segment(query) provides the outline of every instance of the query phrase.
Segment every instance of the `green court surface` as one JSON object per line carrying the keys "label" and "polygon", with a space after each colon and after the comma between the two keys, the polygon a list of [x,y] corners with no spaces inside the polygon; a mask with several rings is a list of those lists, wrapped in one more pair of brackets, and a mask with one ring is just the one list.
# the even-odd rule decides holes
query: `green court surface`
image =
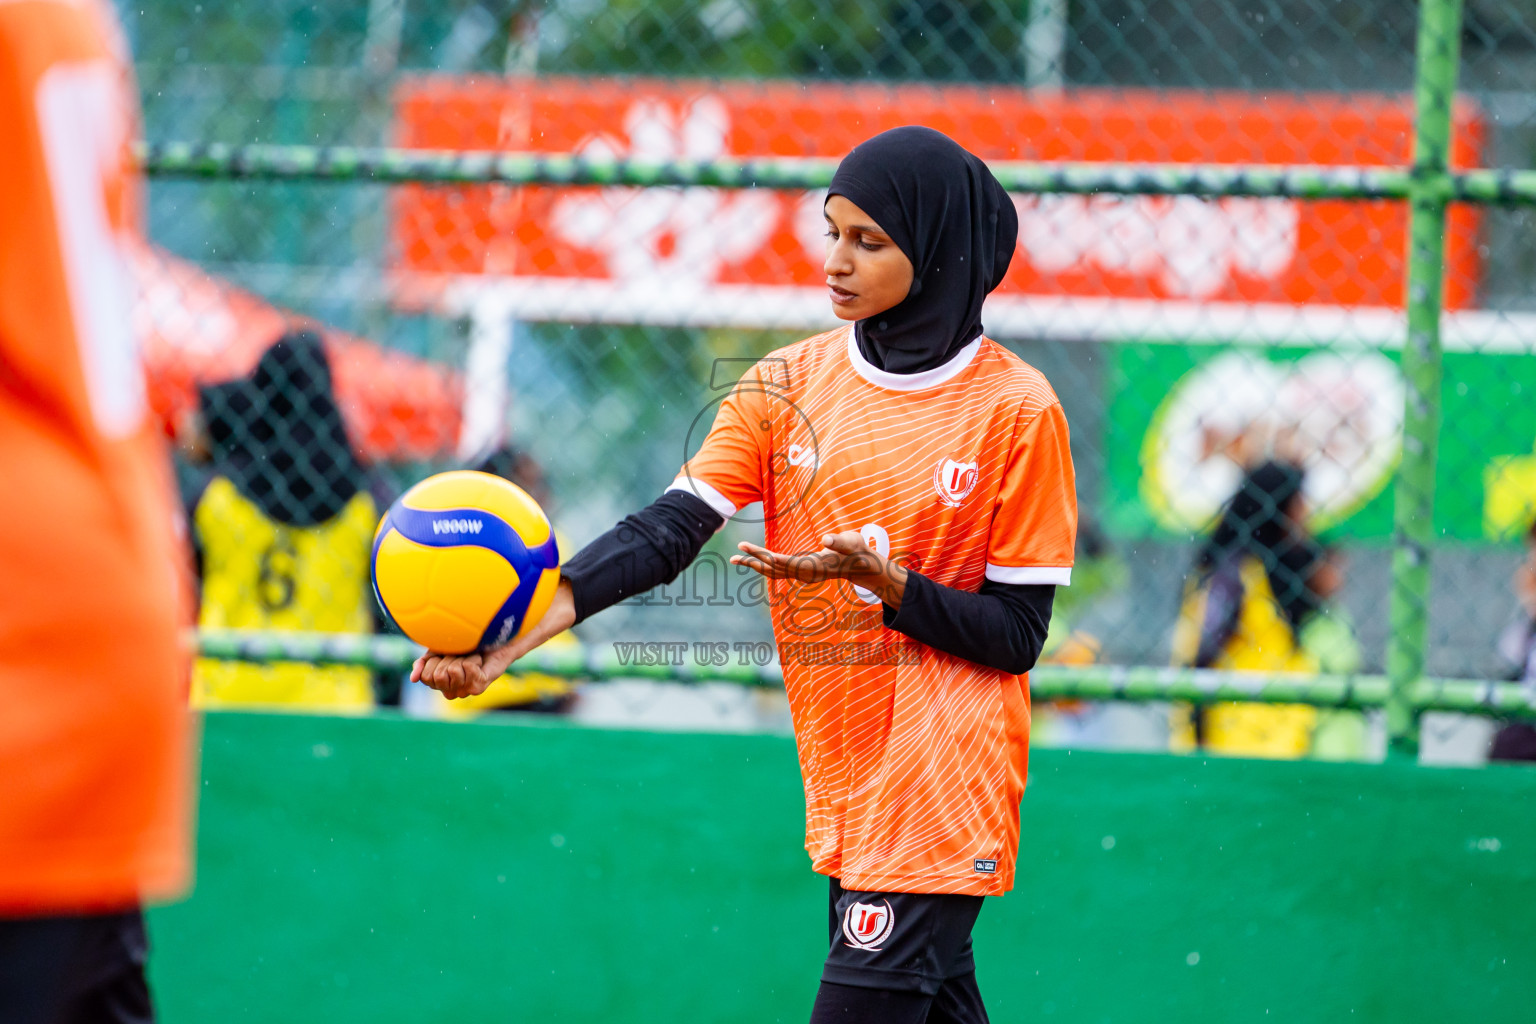
{"label": "green court surface", "polygon": [[[154,982],[164,1022],[805,1021],[826,945],[826,890],[801,848],[803,808],[793,743],[788,738],[604,731],[518,720],[456,724],[400,720],[213,714],[205,722],[196,892],[188,901],[152,912]],[[1536,770],[1258,762],[1041,750],[1033,754],[1016,891],[985,906],[975,934],[981,984],[994,1021],[1148,1022],[1530,1020],[1536,992]]]}

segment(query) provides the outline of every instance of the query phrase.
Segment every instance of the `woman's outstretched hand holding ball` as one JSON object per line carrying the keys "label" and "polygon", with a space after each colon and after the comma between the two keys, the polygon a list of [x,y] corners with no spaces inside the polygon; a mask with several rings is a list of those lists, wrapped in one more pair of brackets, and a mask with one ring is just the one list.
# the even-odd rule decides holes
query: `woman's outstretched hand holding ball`
{"label": "woman's outstretched hand holding ball", "polygon": [[453,655],[429,651],[416,659],[410,677],[413,682],[419,681],[453,699],[481,694],[516,661],[551,638],[570,628],[575,622],[574,600],[570,585],[562,580],[547,612],[532,629],[503,646],[469,654]]}
{"label": "woman's outstretched hand holding ball", "polygon": [[732,556],[731,562],[754,570],[769,579],[791,579],[806,583],[818,583],[828,579],[844,579],[879,596],[884,604],[896,609],[900,608],[908,571],[873,549],[858,531],[823,534],[820,551],[795,554],[778,553],[748,542],[737,544],[741,554]]}

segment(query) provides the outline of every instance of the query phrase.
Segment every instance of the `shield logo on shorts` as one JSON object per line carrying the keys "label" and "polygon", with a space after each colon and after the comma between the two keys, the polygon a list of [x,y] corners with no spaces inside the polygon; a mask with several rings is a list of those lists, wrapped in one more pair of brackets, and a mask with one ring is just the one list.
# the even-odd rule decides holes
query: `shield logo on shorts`
{"label": "shield logo on shorts", "polygon": [[843,914],[842,929],[850,947],[867,950],[877,951],[882,943],[889,937],[894,927],[894,913],[888,901],[882,900],[879,904],[852,903]]}
{"label": "shield logo on shorts", "polygon": [[959,506],[975,487],[978,479],[978,465],[977,461],[961,462],[946,457],[939,462],[934,471],[934,485],[940,499],[947,505]]}

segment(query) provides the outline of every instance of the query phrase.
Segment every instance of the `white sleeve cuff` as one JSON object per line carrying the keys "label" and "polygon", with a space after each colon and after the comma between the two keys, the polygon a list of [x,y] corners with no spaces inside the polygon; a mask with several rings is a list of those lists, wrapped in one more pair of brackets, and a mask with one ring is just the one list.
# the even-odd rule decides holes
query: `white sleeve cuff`
{"label": "white sleeve cuff", "polygon": [[702,500],[726,520],[730,519],[738,510],[734,504],[715,488],[706,482],[696,477],[683,476],[678,478],[665,490],[691,493]]}
{"label": "white sleeve cuff", "polygon": [[986,579],[997,583],[1030,585],[1045,584],[1064,586],[1070,585],[1071,567],[1028,566],[1024,567],[1001,566],[988,562],[984,573]]}

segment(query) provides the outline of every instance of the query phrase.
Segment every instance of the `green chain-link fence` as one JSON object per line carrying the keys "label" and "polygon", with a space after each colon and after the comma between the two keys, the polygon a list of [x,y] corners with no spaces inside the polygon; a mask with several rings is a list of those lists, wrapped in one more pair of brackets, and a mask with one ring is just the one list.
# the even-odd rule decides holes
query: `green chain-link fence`
{"label": "green chain-link fence", "polygon": [[[1480,2],[1137,0],[528,3],[123,4],[143,94],[153,249],[140,258],[157,405],[182,442],[184,476],[203,552],[205,626],[366,631],[317,611],[351,602],[371,523],[355,492],[377,506],[422,473],[502,452],[494,467],[538,487],[567,541],[579,545],[667,485],[726,361],[745,359],[834,323],[818,294],[820,189],[852,143],[894,123],[931,123],[988,159],[1016,197],[1022,231],[1009,278],[987,307],[988,332],[1047,373],[1069,413],[1086,530],[1074,586],[1059,598],[1055,660],[1095,666],[1037,671],[1037,694],[1208,701],[1254,690],[1223,675],[1163,673],[1197,547],[1249,468],[1270,456],[1304,469],[1305,528],[1321,549],[1295,569],[1301,660],[1258,666],[1271,700],[1382,708],[1400,749],[1413,749],[1421,710],[1530,710],[1529,691],[1429,682],[1518,675],[1536,595],[1511,592],[1536,504],[1536,248],[1530,226],[1536,150],[1536,13],[1509,0]],[[587,656],[551,655],[555,674],[622,675],[628,641],[722,642],[757,652],[768,626],[718,556],[750,527],[731,527],[684,581],[584,626]],[[275,414],[258,386],[203,387],[244,377],[276,336],[304,325],[319,330],[355,460],[328,457],[325,401]],[[294,338],[295,364],[271,363],[270,393],[311,392],[305,343]],[[210,650],[271,658],[250,639],[209,633]],[[773,675],[744,652],[727,675]]]}

